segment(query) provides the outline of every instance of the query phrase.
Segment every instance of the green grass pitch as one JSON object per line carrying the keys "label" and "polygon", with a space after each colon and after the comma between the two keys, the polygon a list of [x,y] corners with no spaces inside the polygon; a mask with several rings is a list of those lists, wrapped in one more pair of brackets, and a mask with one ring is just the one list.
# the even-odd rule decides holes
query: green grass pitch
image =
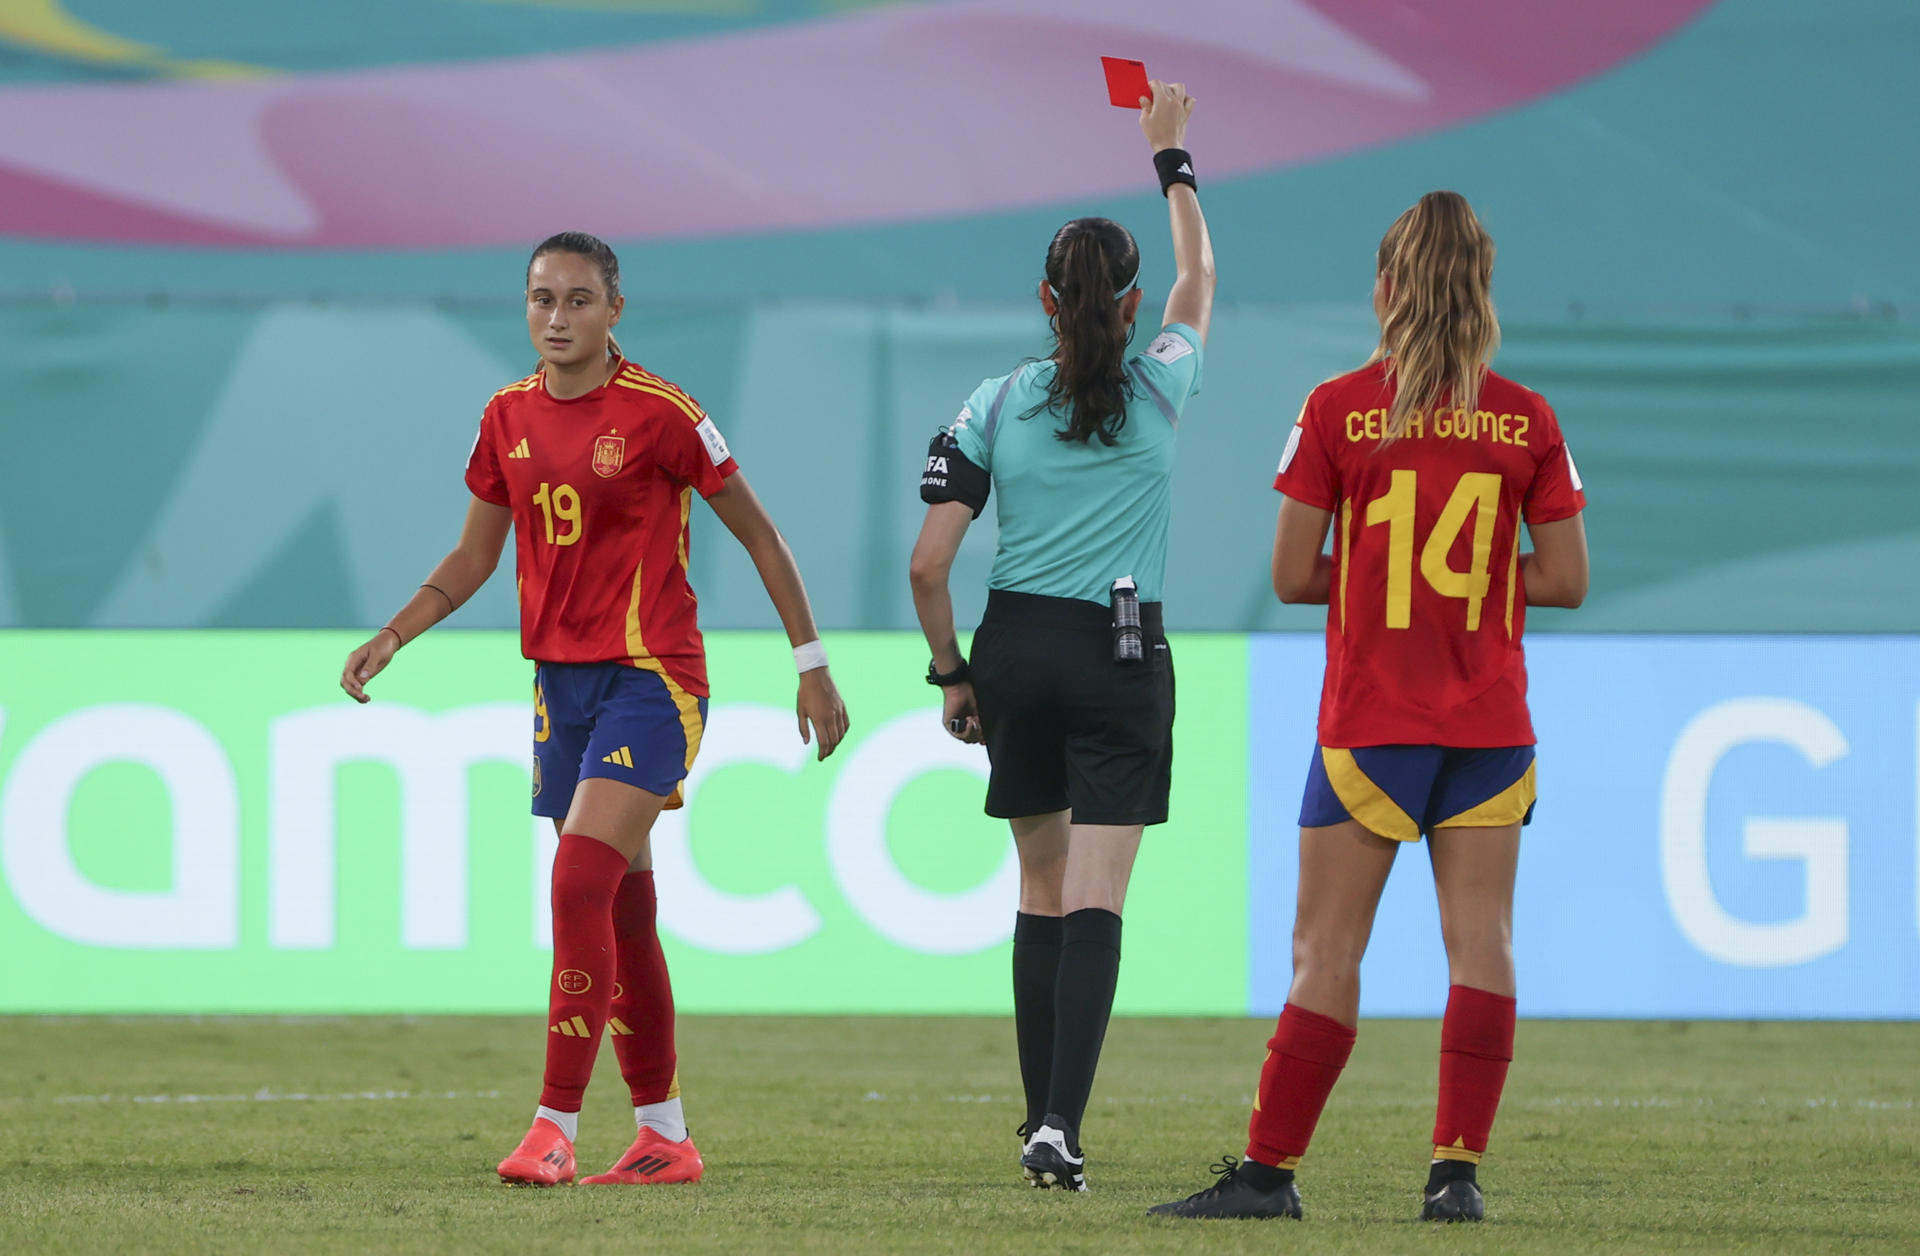
{"label": "green grass pitch", "polygon": [[[703,1184],[660,1188],[504,1189],[491,1169],[522,1133],[536,1097],[543,1025],[527,1019],[0,1019],[0,1252],[185,1252],[660,1253],[1237,1253],[1920,1252],[1920,1024],[1521,1023],[1515,1067],[1482,1177],[1490,1215],[1485,1226],[1441,1228],[1416,1222],[1432,1113],[1437,1025],[1418,1021],[1369,1021],[1301,1172],[1306,1222],[1202,1223],[1147,1219],[1144,1208],[1207,1184],[1209,1161],[1239,1149],[1268,1024],[1244,1020],[1120,1020],[1113,1025],[1085,1131],[1092,1193],[1076,1197],[1024,1188],[1017,1172],[1018,1093],[1010,1022],[984,1019],[685,1019],[680,1037],[689,1121],[709,1165]],[[588,1098],[579,1147],[583,1173],[601,1170],[631,1137],[631,1118],[609,1049]]]}

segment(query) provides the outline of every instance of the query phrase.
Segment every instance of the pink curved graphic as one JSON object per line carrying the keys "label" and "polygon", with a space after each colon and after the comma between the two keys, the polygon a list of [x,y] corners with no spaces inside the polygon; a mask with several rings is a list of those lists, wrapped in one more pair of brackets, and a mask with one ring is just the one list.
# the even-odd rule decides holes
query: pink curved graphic
{"label": "pink curved graphic", "polygon": [[962,0],[874,11],[724,36],[581,53],[240,82],[0,89],[0,233],[85,240],[295,247],[449,247],[524,243],[565,221],[625,240],[784,231],[983,213],[1138,189],[1141,142],[1128,116],[1105,103],[1098,54],[1140,57],[1156,76],[1187,80],[1201,100],[1194,145],[1208,177],[1270,170],[1447,126],[1540,97],[1649,49],[1713,0],[1612,0],[1605,4],[1557,4],[1528,0],[1050,0]]}

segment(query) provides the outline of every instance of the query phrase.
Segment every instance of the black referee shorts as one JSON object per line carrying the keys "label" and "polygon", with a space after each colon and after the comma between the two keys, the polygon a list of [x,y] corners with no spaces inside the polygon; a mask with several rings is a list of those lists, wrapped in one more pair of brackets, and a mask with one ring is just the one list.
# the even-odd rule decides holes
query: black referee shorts
{"label": "black referee shorts", "polygon": [[991,816],[1010,819],[1071,809],[1076,824],[1151,825],[1166,822],[1170,792],[1175,698],[1174,671],[1157,602],[1140,606],[1148,658],[1135,664],[1113,660],[1110,609],[1100,603],[991,590],[984,618],[973,640],[970,664],[980,720],[991,767],[985,810]]}

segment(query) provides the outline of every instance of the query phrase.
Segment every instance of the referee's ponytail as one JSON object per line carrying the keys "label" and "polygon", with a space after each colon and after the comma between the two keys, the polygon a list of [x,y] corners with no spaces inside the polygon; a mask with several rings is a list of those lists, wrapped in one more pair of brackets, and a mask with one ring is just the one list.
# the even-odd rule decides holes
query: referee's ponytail
{"label": "referee's ponytail", "polygon": [[1063,441],[1085,443],[1097,434],[1104,445],[1113,445],[1124,424],[1132,388],[1124,367],[1125,352],[1132,337],[1132,322],[1123,312],[1121,299],[1133,288],[1139,269],[1139,252],[1133,237],[1120,224],[1104,218],[1080,218],[1066,223],[1055,236],[1046,255],[1046,277],[1056,301],[1054,371],[1044,408],[1064,414],[1067,426],[1056,434]]}
{"label": "referee's ponytail", "polygon": [[1443,405],[1473,411],[1485,371],[1499,345],[1500,332],[1489,286],[1496,248],[1465,198],[1452,191],[1430,192],[1396,220],[1380,242],[1376,271],[1387,286],[1380,342],[1370,361],[1383,361],[1395,392],[1385,419],[1383,446],[1405,435],[1412,416]]}

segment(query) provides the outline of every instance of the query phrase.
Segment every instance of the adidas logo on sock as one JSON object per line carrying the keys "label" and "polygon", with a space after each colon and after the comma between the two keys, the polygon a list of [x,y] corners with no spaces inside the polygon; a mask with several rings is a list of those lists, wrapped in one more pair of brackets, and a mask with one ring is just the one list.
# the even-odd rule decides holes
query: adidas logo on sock
{"label": "adidas logo on sock", "polygon": [[550,1026],[550,1033],[556,1033],[563,1036],[584,1038],[591,1036],[587,1024],[581,1016],[576,1015],[569,1019]]}

